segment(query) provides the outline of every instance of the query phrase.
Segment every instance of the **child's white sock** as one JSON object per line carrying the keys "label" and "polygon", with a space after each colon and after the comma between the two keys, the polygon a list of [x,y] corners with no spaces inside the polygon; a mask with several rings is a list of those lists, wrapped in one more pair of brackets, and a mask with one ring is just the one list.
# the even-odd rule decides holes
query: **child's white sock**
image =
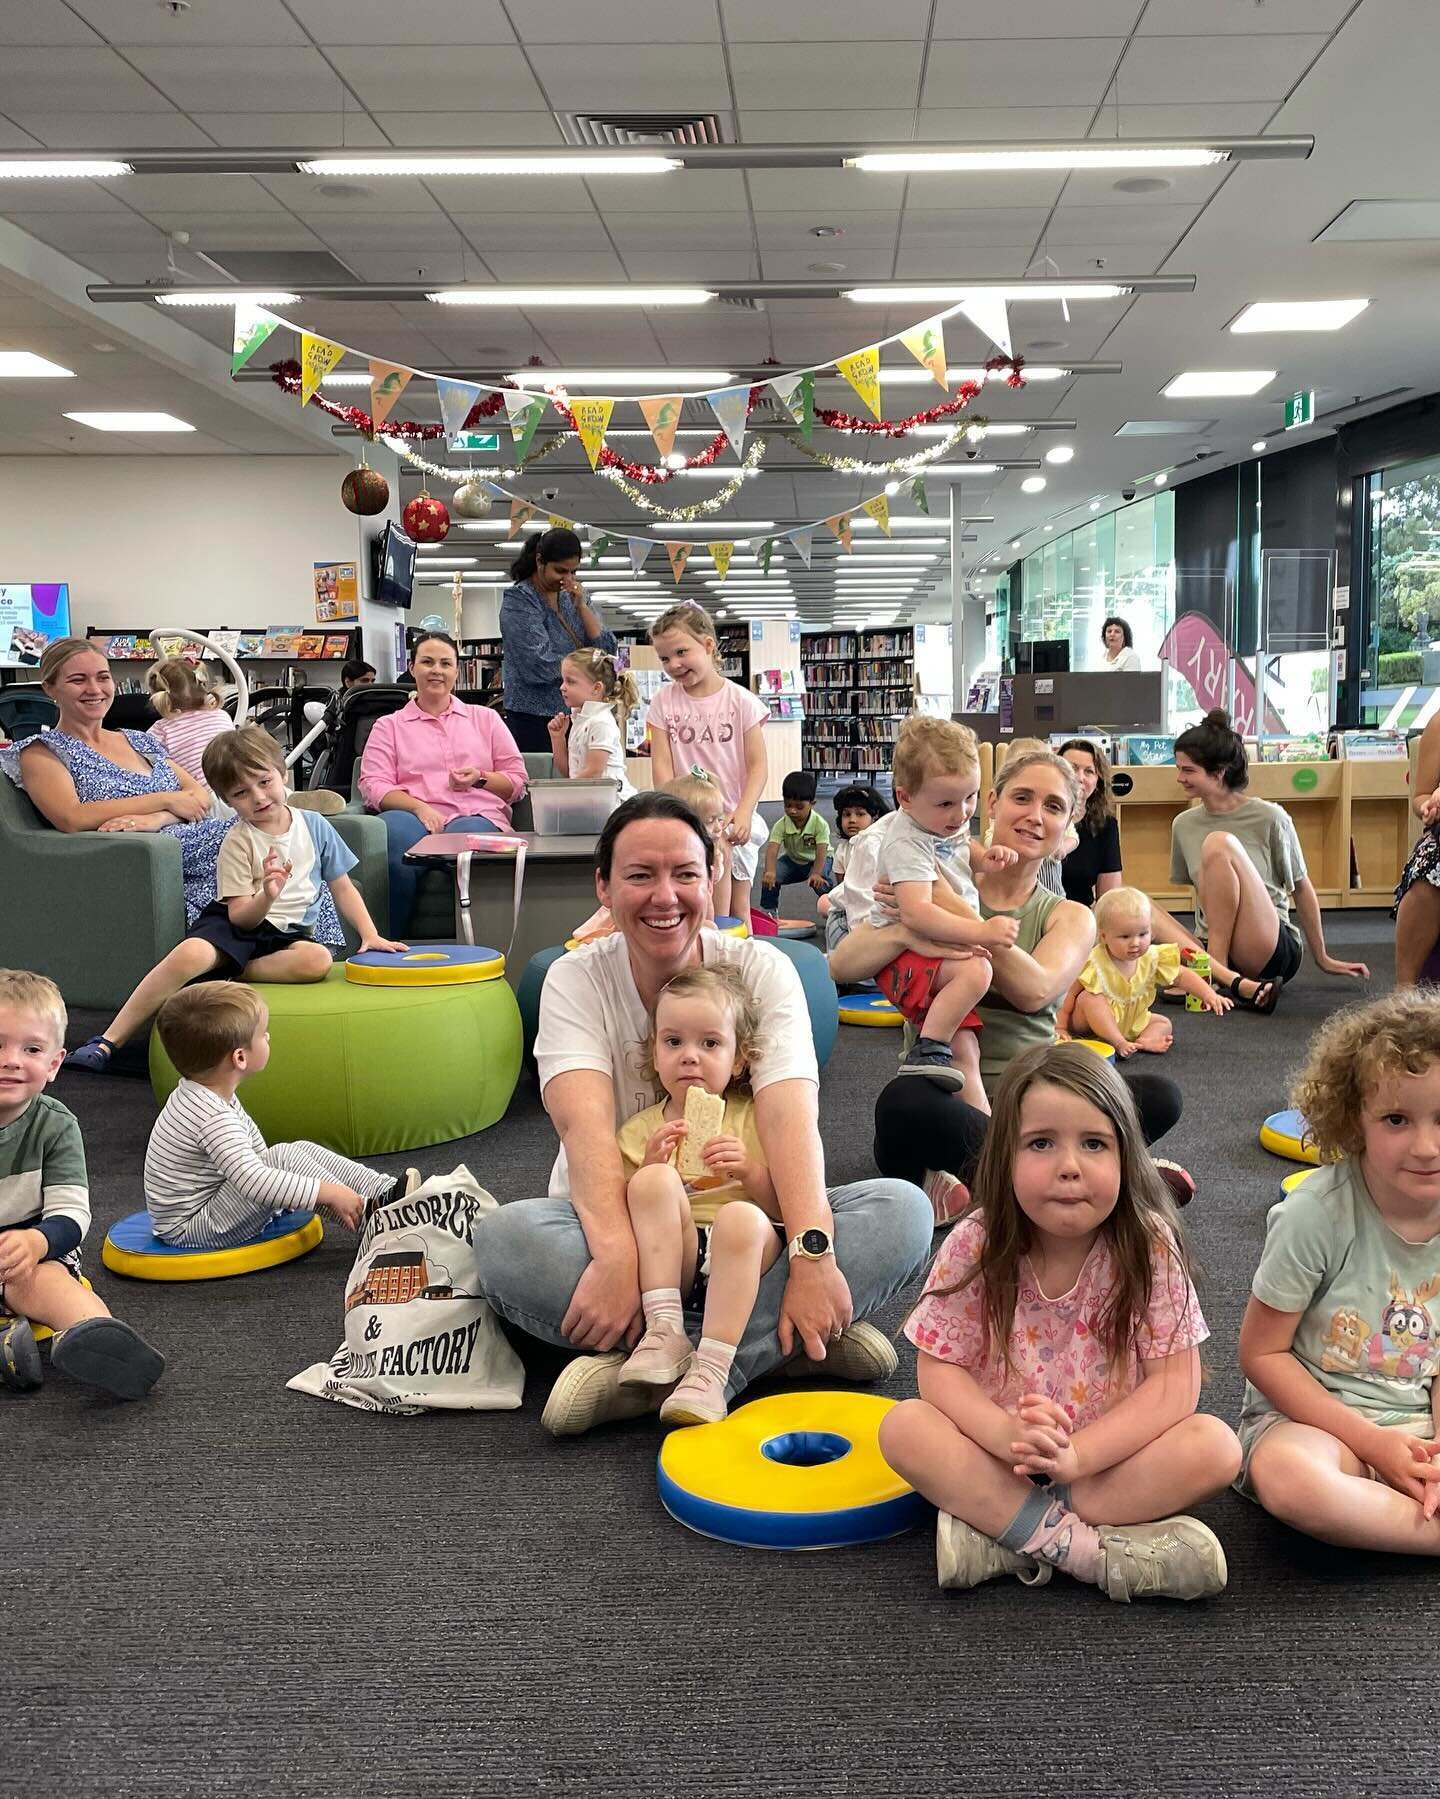
{"label": "child's white sock", "polygon": [[1008,1549],[1036,1557],[1080,1580],[1097,1585],[1102,1565],[1102,1548],[1097,1528],[1081,1520],[1071,1508],[1068,1485],[1036,1489],[1026,1497],[1015,1516],[995,1540]]}
{"label": "child's white sock", "polygon": [[641,1294],[642,1307],[647,1330],[667,1329],[682,1334],[684,1330],[683,1309],[679,1288],[645,1290]]}
{"label": "child's white sock", "polygon": [[736,1346],[702,1335],[696,1352],[695,1363],[717,1379],[721,1390],[725,1387],[736,1352]]}

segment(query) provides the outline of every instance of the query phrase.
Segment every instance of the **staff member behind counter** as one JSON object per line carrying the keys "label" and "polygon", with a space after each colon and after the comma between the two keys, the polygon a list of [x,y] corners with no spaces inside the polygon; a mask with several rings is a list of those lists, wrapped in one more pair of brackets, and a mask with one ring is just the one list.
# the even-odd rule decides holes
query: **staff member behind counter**
{"label": "staff member behind counter", "polygon": [[1133,634],[1128,622],[1112,615],[1104,620],[1101,632],[1105,653],[1100,672],[1115,672],[1119,673],[1142,672],[1142,663],[1139,654],[1133,647]]}

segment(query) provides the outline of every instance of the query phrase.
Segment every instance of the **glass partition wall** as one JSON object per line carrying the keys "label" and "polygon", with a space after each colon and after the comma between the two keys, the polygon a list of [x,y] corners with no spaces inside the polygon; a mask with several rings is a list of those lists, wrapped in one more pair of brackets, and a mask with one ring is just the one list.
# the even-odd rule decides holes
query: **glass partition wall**
{"label": "glass partition wall", "polygon": [[1102,624],[1109,615],[1126,619],[1144,665],[1158,667],[1159,647],[1174,620],[1174,494],[1167,489],[1059,535],[1023,560],[1021,618],[1009,613],[1011,636],[1018,641],[1065,639],[1070,645],[1071,669],[1082,672],[1103,666]]}
{"label": "glass partition wall", "polygon": [[1440,456],[1381,470],[1368,478],[1368,562],[1363,614],[1360,722],[1361,726],[1411,729],[1423,726],[1440,704]]}

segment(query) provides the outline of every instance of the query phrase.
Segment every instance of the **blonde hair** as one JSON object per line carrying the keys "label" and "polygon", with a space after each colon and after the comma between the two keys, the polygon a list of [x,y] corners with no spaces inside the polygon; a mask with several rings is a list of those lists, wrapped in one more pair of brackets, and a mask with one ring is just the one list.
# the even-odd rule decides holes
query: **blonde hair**
{"label": "blonde hair", "polygon": [[1440,1060],[1440,995],[1433,986],[1400,990],[1378,1000],[1346,1008],[1328,1017],[1312,1039],[1306,1061],[1291,1085],[1291,1103],[1305,1115],[1306,1141],[1313,1142],[1324,1162],[1360,1154],[1364,1146],[1363,1112],[1380,1082],[1398,1074],[1422,1075]]}
{"label": "blonde hair", "polygon": [[629,714],[638,705],[639,695],[634,678],[628,670],[619,671],[614,657],[591,646],[586,646],[572,651],[562,657],[562,664],[572,664],[585,678],[602,686],[602,697],[614,715],[623,739]]}
{"label": "blonde hair", "polygon": [[932,775],[963,775],[979,767],[977,738],[969,728],[954,721],[916,713],[905,720],[897,737],[892,764],[893,784],[912,794]]}
{"label": "blonde hair", "polygon": [[1151,916],[1150,900],[1146,894],[1134,887],[1122,886],[1103,893],[1094,903],[1093,910],[1097,925],[1102,932],[1109,928],[1110,922],[1125,919],[1142,919],[1148,923]]}
{"label": "blonde hair", "polygon": [[147,685],[157,712],[163,719],[178,713],[192,712],[218,706],[218,697],[211,691],[205,671],[183,657],[169,657],[154,664],[147,673]]}
{"label": "blonde hair", "polygon": [[285,774],[283,753],[275,739],[257,725],[247,724],[230,731],[224,731],[205,746],[201,760],[202,772],[207,785],[222,798],[237,785],[239,779],[247,774],[259,774],[273,769]]}
{"label": "blonde hair", "polygon": [[0,1004],[42,1021],[51,1029],[56,1048],[63,1048],[68,1020],[65,1004],[57,985],[47,977],[26,970],[0,969]]}
{"label": "blonde hair", "polygon": [[68,661],[78,654],[85,652],[100,653],[95,644],[84,638],[69,636],[50,643],[42,654],[37,671],[39,681],[42,686],[48,686],[54,681]]}
{"label": "blonde hair", "polygon": [[651,625],[649,635],[652,644],[661,636],[672,631],[679,631],[701,641],[709,639],[713,645],[717,640],[716,627],[711,617],[703,608],[693,601],[682,601],[664,611]]}
{"label": "blonde hair", "polygon": [[1057,772],[1063,780],[1070,804],[1070,815],[1072,819],[1078,807],[1080,794],[1078,775],[1073,767],[1036,739],[1019,739],[1013,744],[1004,762],[994,775],[993,790],[998,796],[1012,780],[1029,769],[1044,767]]}
{"label": "blonde hair", "polygon": [[181,1075],[192,1078],[213,1069],[235,1051],[247,1047],[268,1017],[266,1004],[254,988],[235,981],[210,981],[187,986],[167,1000],[158,1013],[156,1027],[171,1062]]}
{"label": "blonde hair", "polygon": [[733,1078],[736,1085],[747,1082],[750,1063],[760,1054],[761,1036],[759,1007],[753,994],[737,970],[726,966],[702,966],[685,970],[666,984],[657,996],[651,1015],[646,1047],[647,1074],[652,1078],[657,1078],[654,1062],[657,1024],[660,1007],[667,996],[678,998],[702,997],[711,999],[727,1014],[736,1034],[736,1052],[741,1071]]}
{"label": "blonde hair", "polygon": [[707,772],[696,768],[661,785],[659,790],[680,799],[704,820],[708,812],[723,816],[726,809],[725,800],[717,782]]}

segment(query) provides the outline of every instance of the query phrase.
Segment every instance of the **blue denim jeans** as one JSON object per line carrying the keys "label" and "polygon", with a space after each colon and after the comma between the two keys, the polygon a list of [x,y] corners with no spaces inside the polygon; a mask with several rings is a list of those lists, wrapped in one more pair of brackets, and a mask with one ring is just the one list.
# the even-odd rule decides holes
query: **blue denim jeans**
{"label": "blue denim jeans", "polygon": [[[477,1222],[474,1239],[481,1294],[500,1316],[535,1337],[557,1346],[569,1346],[559,1327],[591,1256],[579,1218],[568,1200],[545,1198],[505,1204]],[[856,1320],[872,1314],[922,1273],[931,1258],[934,1219],[930,1201],[910,1182],[877,1178],[829,1190],[837,1262],[849,1285]],[[730,1399],[786,1361],[778,1340],[778,1324],[789,1264],[783,1254],[761,1280],[756,1302],[740,1342],[726,1390]]]}
{"label": "blue denim jeans", "polygon": [[[420,819],[408,811],[388,810],[380,814],[386,829],[390,903],[390,931],[393,936],[403,939],[407,933],[416,900],[420,868],[405,861],[405,852],[429,832]],[[489,818],[460,816],[453,819],[445,826],[445,833],[498,833],[499,827]]]}
{"label": "blue denim jeans", "polygon": [[[814,870],[814,862],[795,862],[782,852],[777,859],[776,879],[773,885],[762,886],[760,905],[761,910],[775,910],[779,904],[779,889],[787,885],[808,882]],[[828,893],[833,885],[830,878],[832,863],[827,856],[823,871],[826,884],[822,891]]]}

